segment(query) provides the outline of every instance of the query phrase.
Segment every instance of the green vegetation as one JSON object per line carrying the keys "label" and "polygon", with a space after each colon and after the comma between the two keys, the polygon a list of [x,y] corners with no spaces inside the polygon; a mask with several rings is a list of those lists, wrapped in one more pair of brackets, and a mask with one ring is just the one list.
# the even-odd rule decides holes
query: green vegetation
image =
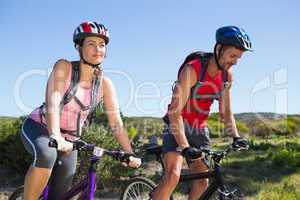
{"label": "green vegetation", "polygon": [[[245,152],[234,153],[226,158],[223,163],[224,174],[226,182],[232,185],[239,185],[244,193],[249,199],[276,200],[282,199],[293,200],[299,199],[300,191],[299,187],[300,179],[300,116],[279,116],[273,117],[269,112],[268,115],[261,115],[257,118],[255,114],[243,114],[236,116],[239,132],[250,138],[251,143],[251,147],[249,151]],[[21,127],[24,117],[16,118],[10,118],[2,117],[0,120],[0,171],[1,179],[0,186],[14,186],[22,184],[23,178],[32,158],[25,150],[20,139],[20,133]],[[159,170],[155,161],[149,161],[147,170],[134,170],[124,167],[120,163],[109,158],[105,157],[98,166],[97,171],[102,178],[102,182],[98,184],[99,191],[111,191],[113,188],[117,190],[127,181],[122,181],[122,177],[129,177],[139,173],[147,174],[157,180],[160,174]],[[161,136],[164,125],[161,119],[144,117],[137,117],[131,118],[122,116],[131,139],[134,146],[141,146],[148,142],[149,136],[154,135]],[[92,123],[90,127],[84,130],[83,138],[89,142],[95,143],[105,148],[119,148],[108,127],[108,122],[105,114],[99,109],[96,114],[96,118]],[[217,149],[225,147],[231,140],[225,136],[223,124],[219,122],[219,115],[215,113],[210,116],[208,123],[212,133],[213,142],[213,147]],[[81,167],[78,163],[79,172],[76,176],[75,181],[82,176],[88,165],[88,155],[80,152],[79,159],[83,161]],[[187,189],[177,191],[183,194]],[[151,176],[148,171],[154,171]],[[15,176],[20,178],[11,178]]]}
{"label": "green vegetation", "polygon": [[[294,176],[300,176],[299,150],[300,146],[300,137],[292,137],[288,138],[281,136],[277,136],[279,137],[268,139],[269,140],[257,138],[252,140],[250,149],[246,152],[239,152],[229,156],[223,163],[225,177],[228,183],[239,185],[244,193],[250,198],[257,199],[265,199],[266,195],[278,195],[276,193],[285,191],[286,183],[288,179]],[[300,189],[290,181],[289,184],[293,186],[298,194]],[[272,191],[271,187],[278,188],[277,191]],[[286,199],[285,197],[280,199]]]}
{"label": "green vegetation", "polygon": [[300,198],[300,189],[299,191],[300,183],[300,173],[284,178],[284,180],[277,184],[273,184],[267,183],[264,188],[258,195],[258,199],[261,200],[299,200]]}

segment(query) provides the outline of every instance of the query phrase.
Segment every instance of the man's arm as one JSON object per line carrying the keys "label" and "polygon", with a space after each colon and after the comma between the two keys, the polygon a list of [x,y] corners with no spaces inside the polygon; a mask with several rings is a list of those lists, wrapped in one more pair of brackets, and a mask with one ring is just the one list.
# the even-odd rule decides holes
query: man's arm
{"label": "man's arm", "polygon": [[231,92],[232,78],[232,70],[228,71],[228,80],[230,84],[229,85],[227,88],[225,88],[222,98],[220,100],[219,110],[221,118],[221,121],[223,121],[225,125],[225,130],[226,134],[232,137],[239,137],[238,131],[236,125],[235,119],[232,110]]}
{"label": "man's arm", "polygon": [[196,72],[195,71],[191,65],[186,65],[183,69],[179,76],[179,78],[174,89],[172,97],[171,103],[168,110],[168,115],[170,122],[170,129],[175,138],[177,143],[181,149],[183,149],[190,146],[189,145],[186,136],[185,136],[183,120],[181,114],[182,110],[186,104],[187,101],[189,97],[191,89],[195,84],[197,80]]}

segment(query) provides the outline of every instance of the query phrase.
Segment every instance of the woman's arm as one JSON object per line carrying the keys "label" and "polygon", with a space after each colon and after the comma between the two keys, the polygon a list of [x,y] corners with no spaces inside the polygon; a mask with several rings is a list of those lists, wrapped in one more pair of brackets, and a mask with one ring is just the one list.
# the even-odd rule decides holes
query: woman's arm
{"label": "woman's arm", "polygon": [[46,96],[46,118],[49,135],[57,140],[58,146],[58,150],[68,152],[72,150],[72,144],[65,141],[62,137],[60,133],[60,113],[59,106],[60,108],[60,103],[64,94],[64,90],[65,82],[71,70],[71,65],[68,61],[64,60],[57,61],[49,78],[47,83]]}
{"label": "woman's arm", "polygon": [[115,88],[111,80],[105,77],[103,79],[103,98],[105,110],[108,117],[110,127],[111,127],[113,134],[117,141],[122,147],[124,151],[129,152],[133,152],[132,149],[128,135],[121,118],[120,116],[119,107],[116,94]]}

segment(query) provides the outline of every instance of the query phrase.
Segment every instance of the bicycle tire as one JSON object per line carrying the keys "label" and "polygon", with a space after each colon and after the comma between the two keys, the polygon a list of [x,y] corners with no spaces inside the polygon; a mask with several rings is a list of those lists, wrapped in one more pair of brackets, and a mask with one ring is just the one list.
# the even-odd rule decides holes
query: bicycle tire
{"label": "bicycle tire", "polygon": [[24,190],[24,186],[21,186],[19,187],[10,195],[9,200],[22,200],[23,198]]}
{"label": "bicycle tire", "polygon": [[[150,200],[150,196],[149,194],[155,189],[156,185],[153,181],[147,178],[143,177],[136,177],[131,179],[126,187],[123,191],[120,200]],[[171,195],[170,200],[173,200],[173,198]]]}
{"label": "bicycle tire", "polygon": [[[23,185],[21,186],[16,189],[15,190],[9,197],[8,200],[22,200],[24,199],[23,194],[24,196],[24,187]],[[43,200],[43,197],[40,197],[39,200]]]}

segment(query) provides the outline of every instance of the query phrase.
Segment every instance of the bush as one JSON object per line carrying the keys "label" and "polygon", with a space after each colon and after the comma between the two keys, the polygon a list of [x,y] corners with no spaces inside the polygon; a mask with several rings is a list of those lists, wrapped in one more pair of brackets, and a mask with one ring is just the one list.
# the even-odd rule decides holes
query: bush
{"label": "bush", "polygon": [[289,142],[291,141],[286,142],[285,146],[287,147],[285,148],[292,149],[294,151],[300,152],[300,139],[298,143],[296,142],[298,141]]}
{"label": "bush", "polygon": [[[119,161],[116,161],[111,158],[107,156],[103,156],[101,160],[99,165],[97,165],[97,169],[98,177],[101,177],[101,183],[102,187],[109,187],[113,185],[116,186],[116,180],[117,182],[121,179],[119,177],[130,176],[134,173],[134,170],[123,166]],[[120,148],[114,137],[111,132],[107,130],[104,126],[99,126],[93,123],[90,127],[84,130],[82,138],[89,143],[93,143],[100,147],[108,149],[116,149]],[[75,178],[75,183],[79,179],[86,175],[88,164],[89,166],[89,154],[80,151],[79,155],[79,159],[82,164],[81,168]]]}
{"label": "bush", "polygon": [[224,132],[224,125],[221,121],[220,123],[219,114],[220,113],[213,113],[211,114],[210,114],[209,118],[207,124],[208,122],[208,126],[210,130],[210,137],[213,138],[217,138],[221,136]]}
{"label": "bush", "polygon": [[257,142],[254,140],[250,140],[250,149],[253,150],[261,150],[263,151],[273,149],[275,148],[275,145],[271,144],[273,143],[265,142]]}
{"label": "bush", "polygon": [[292,151],[294,150],[284,148],[274,153],[272,153],[272,161],[275,166],[282,167],[293,168],[300,167],[300,152]]}
{"label": "bush", "polygon": [[236,121],[237,128],[239,133],[248,133],[249,132],[249,128],[242,122],[238,121]]}
{"label": "bush", "polygon": [[208,126],[210,130],[210,137],[215,138],[220,137],[224,132],[224,124],[218,121],[213,120],[209,119],[208,122]]}
{"label": "bush", "polygon": [[263,120],[265,121],[257,120],[253,120],[250,124],[249,122],[250,131],[253,135],[258,136],[265,137],[269,137],[272,135],[282,135],[284,136],[296,134],[300,129],[300,119],[297,117],[293,117],[289,116],[289,117],[277,120],[272,120],[274,121],[268,120]]}
{"label": "bush", "polygon": [[21,141],[20,134],[21,127],[25,118],[26,117],[19,117],[21,118],[13,119],[1,120],[0,127],[0,158],[2,165],[14,171],[19,174],[23,175],[27,172],[28,167],[32,160],[31,156],[27,152],[24,147]]}
{"label": "bush", "polygon": [[132,139],[136,137],[137,136],[137,132],[136,128],[132,127],[130,127],[127,132],[128,132],[128,135],[130,139]]}
{"label": "bush", "polygon": [[274,133],[273,130],[273,129],[270,123],[266,121],[254,121],[250,124],[249,125],[250,129],[250,133],[253,135],[258,136],[265,138],[269,137]]}
{"label": "bush", "polygon": [[[210,135],[212,138],[216,138],[222,136],[220,135],[224,134],[224,127],[225,129],[224,123],[220,121],[219,114],[217,113],[212,113],[209,117],[208,122],[208,126],[210,129]],[[243,122],[236,120],[236,125],[239,133],[245,133],[249,132],[249,130],[248,128]]]}
{"label": "bush", "polygon": [[296,118],[288,117],[288,118],[276,121],[277,122],[274,122],[273,128],[274,132],[275,132],[279,135],[291,135],[295,133],[299,130],[299,126],[300,124],[296,124],[299,123],[297,119]]}

